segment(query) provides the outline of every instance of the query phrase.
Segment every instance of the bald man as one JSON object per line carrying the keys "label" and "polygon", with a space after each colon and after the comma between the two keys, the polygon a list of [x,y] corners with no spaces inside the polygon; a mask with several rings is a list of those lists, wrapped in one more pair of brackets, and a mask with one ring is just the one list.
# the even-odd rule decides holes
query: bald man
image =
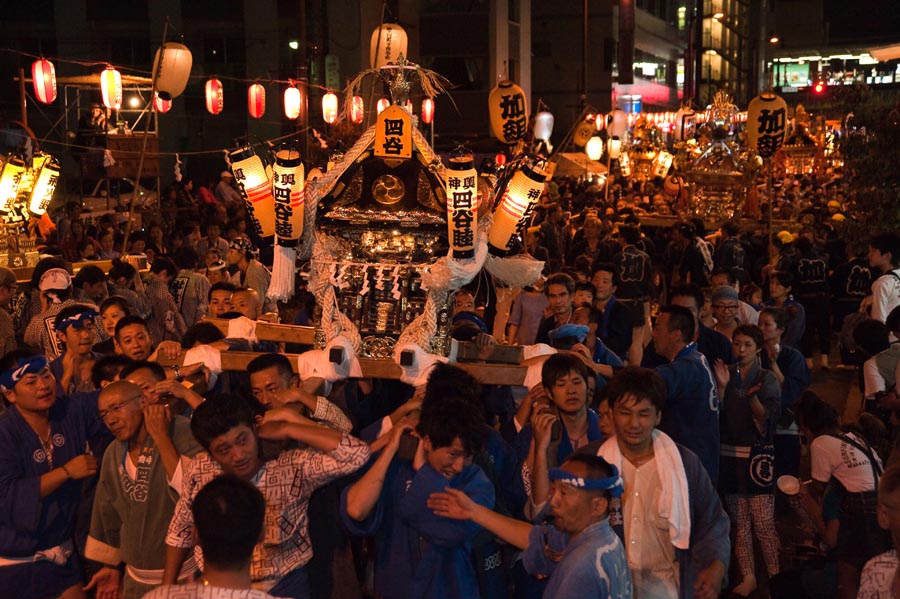
{"label": "bald man", "polygon": [[[96,599],[116,599],[121,584],[123,599],[138,599],[162,582],[165,553],[165,535],[181,490],[182,472],[190,458],[202,449],[191,433],[188,418],[172,416],[168,406],[148,403],[139,385],[122,379],[111,383],[101,391],[98,401],[98,414],[116,438],[104,454],[85,553],[87,557],[105,565],[91,580],[87,588],[96,588]],[[187,560],[179,579],[187,579],[197,568],[192,560]],[[125,562],[124,581],[121,577],[118,565]]]}

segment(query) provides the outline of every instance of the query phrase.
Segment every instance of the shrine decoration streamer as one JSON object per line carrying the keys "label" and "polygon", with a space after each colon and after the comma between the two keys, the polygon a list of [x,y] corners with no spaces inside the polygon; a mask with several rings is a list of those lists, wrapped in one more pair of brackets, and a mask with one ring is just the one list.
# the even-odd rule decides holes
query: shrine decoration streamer
{"label": "shrine decoration streamer", "polygon": [[342,334],[347,339],[358,354],[360,350],[361,342],[359,331],[349,318],[340,311],[338,304],[333,282],[334,274],[334,264],[339,261],[341,256],[345,256],[350,253],[350,249],[344,241],[338,238],[329,236],[320,232],[314,232],[313,255],[310,264],[309,289],[314,295],[322,311],[320,325],[325,337],[326,344]]}
{"label": "shrine decoration streamer", "polygon": [[267,293],[268,298],[285,301],[294,296],[297,246],[302,236],[304,219],[304,168],[299,151],[291,148],[282,148],[276,154],[273,168],[272,191],[274,202],[276,244],[274,250],[274,257],[271,283]]}

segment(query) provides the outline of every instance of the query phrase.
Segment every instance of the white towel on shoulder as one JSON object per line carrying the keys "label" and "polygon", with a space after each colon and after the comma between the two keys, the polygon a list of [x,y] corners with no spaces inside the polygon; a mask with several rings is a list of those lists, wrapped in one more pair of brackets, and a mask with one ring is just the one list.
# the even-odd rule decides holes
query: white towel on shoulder
{"label": "white towel on shoulder", "polygon": [[[432,367],[439,362],[447,363],[450,360],[446,357],[433,354],[427,352],[417,344],[413,343],[409,343],[401,345],[396,345],[394,352],[394,359],[401,369],[401,381],[415,387],[419,387],[426,384]],[[404,367],[401,363],[401,353],[406,350],[411,350],[414,355],[412,364]]]}
{"label": "white towel on shoulder", "polygon": [[[298,357],[298,370],[301,380],[306,380],[313,377],[320,378],[330,383],[349,378],[362,378],[362,370],[352,345],[348,339],[340,335],[329,342],[324,349],[306,351]],[[343,360],[337,364],[330,362],[330,350],[336,347],[343,348]]]}
{"label": "white towel on shoulder", "polygon": [[245,339],[253,343],[258,341],[256,334],[256,322],[244,316],[229,320],[227,338],[234,338]]}
{"label": "white towel on shoulder", "polygon": [[[653,430],[653,447],[657,470],[661,486],[658,506],[659,516],[668,521],[670,540],[675,547],[685,550],[689,548],[690,542],[691,523],[688,486],[681,455],[675,442],[666,434],[658,430]],[[621,471],[623,458],[615,437],[606,441],[598,450],[598,454]],[[623,501],[628,499],[623,496]]]}

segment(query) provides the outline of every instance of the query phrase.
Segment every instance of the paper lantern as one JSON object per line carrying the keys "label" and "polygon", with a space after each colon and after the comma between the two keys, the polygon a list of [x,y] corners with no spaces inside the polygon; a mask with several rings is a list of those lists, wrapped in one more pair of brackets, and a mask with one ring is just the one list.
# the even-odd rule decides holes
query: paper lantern
{"label": "paper lantern", "polygon": [[601,131],[606,128],[607,118],[604,114],[598,113],[595,118],[594,122],[596,131]]}
{"label": "paper lantern", "polygon": [[296,268],[296,247],[303,233],[305,204],[304,203],[305,188],[304,168],[299,151],[292,148],[283,148],[276,152],[272,175],[272,193],[274,200],[276,245],[274,253],[271,282],[266,297],[285,301],[293,297]]}
{"label": "paper lantern", "polygon": [[155,111],[159,113],[166,113],[170,110],[172,105],[172,100],[163,99],[158,92],[154,94],[153,102],[153,106]]}
{"label": "paper lantern", "polygon": [[332,92],[328,92],[323,96],[322,101],[323,118],[326,123],[332,124],[337,120],[338,112],[338,97]]}
{"label": "paper lantern", "polygon": [[12,209],[16,201],[19,188],[23,177],[26,171],[26,166],[23,160],[19,157],[11,154],[0,172],[0,212],[7,213]]}
{"label": "paper lantern", "polygon": [[37,99],[41,102],[47,104],[51,103],[57,98],[57,89],[55,71],[55,67],[50,61],[43,59],[38,59],[32,65],[32,76],[34,92]]}
{"label": "paper lantern", "polygon": [[489,105],[490,119],[494,136],[503,143],[511,145],[523,139],[527,132],[528,120],[527,100],[523,91],[520,87],[511,81],[506,80],[498,83],[489,96]]}
{"label": "paper lantern", "polygon": [[653,163],[653,176],[661,178],[666,177],[675,157],[670,153],[662,149],[657,155]]}
{"label": "paper lantern", "polygon": [[156,89],[162,99],[170,100],[182,94],[188,82],[192,65],[192,56],[190,50],[182,44],[174,42],[166,42],[156,53],[153,65],[153,70],[156,74]]}
{"label": "paper lantern", "polygon": [[220,114],[222,112],[224,104],[223,89],[221,81],[215,78],[210,78],[205,85],[205,91],[206,107],[209,113],[216,115]]}
{"label": "paper lantern", "polygon": [[748,107],[748,116],[746,129],[747,147],[755,152],[764,159],[771,156],[783,145],[786,131],[787,119],[787,107],[784,99],[770,92],[764,92],[752,100]]}
{"label": "paper lantern", "polygon": [[474,166],[473,155],[468,150],[460,149],[451,155],[444,173],[447,195],[448,240],[455,259],[468,259],[474,257],[477,232],[477,211],[478,207],[477,190],[478,173]]}
{"label": "paper lantern", "polygon": [[505,255],[511,250],[526,224],[539,200],[547,178],[544,172],[539,169],[524,166],[515,173],[505,189],[499,204],[493,215],[493,222],[489,237],[489,251],[496,255]]}
{"label": "paper lantern", "polygon": [[256,83],[249,86],[248,89],[248,110],[251,117],[258,119],[264,115],[265,111],[265,88],[260,84]]}
{"label": "paper lantern", "polygon": [[292,85],[285,90],[283,95],[284,111],[286,118],[293,120],[297,119],[300,115],[302,99],[300,90],[293,85]]}
{"label": "paper lantern", "polygon": [[275,233],[274,198],[272,194],[272,186],[267,172],[262,160],[255,152],[252,147],[247,146],[230,152],[229,159],[234,177],[239,191],[244,199],[246,207],[257,232],[262,237],[272,237]]}
{"label": "paper lantern", "polygon": [[607,129],[610,135],[614,137],[624,137],[627,126],[627,116],[625,112],[620,109],[614,109],[607,117]]}
{"label": "paper lantern", "polygon": [[587,157],[591,160],[595,161],[599,160],[602,156],[604,144],[602,138],[594,136],[590,139],[585,146],[585,150]]}
{"label": "paper lantern", "polygon": [[349,111],[349,116],[352,123],[357,124],[362,123],[365,115],[364,106],[364,101],[362,97],[357,95],[354,95],[351,100]]}
{"label": "paper lantern", "polygon": [[664,192],[673,197],[678,197],[685,186],[684,180],[680,176],[674,175],[670,175],[665,178],[663,186]]}
{"label": "paper lantern", "polygon": [[43,215],[50,203],[59,179],[60,171],[60,166],[58,161],[51,156],[45,154],[35,156],[33,163],[34,169],[37,173],[35,177],[35,181],[28,202],[30,212],[38,216]]}
{"label": "paper lantern", "polygon": [[595,131],[595,127],[594,124],[586,121],[582,121],[576,125],[572,138],[572,142],[579,147],[584,147],[586,144],[592,137]]}
{"label": "paper lantern", "polygon": [[695,112],[689,108],[683,107],[676,112],[674,119],[674,130],[675,140],[682,141],[692,138],[694,133],[694,127],[697,116]]}
{"label": "paper lantern", "polygon": [[553,114],[547,111],[542,111],[535,114],[534,123],[534,138],[537,140],[549,141],[553,131],[554,123],[554,118]]}
{"label": "paper lantern", "polygon": [[621,154],[621,141],[619,137],[615,136],[608,139],[607,148],[609,155],[609,159],[619,159]]}
{"label": "paper lantern", "polygon": [[425,124],[430,124],[433,122],[434,114],[434,100],[429,97],[425,97],[422,102],[422,107],[421,111],[422,121]]}
{"label": "paper lantern", "polygon": [[376,107],[376,114],[381,114],[386,108],[390,106],[390,101],[386,98],[382,98],[377,101]]}
{"label": "paper lantern", "polygon": [[117,110],[121,107],[123,97],[121,75],[114,67],[108,66],[100,75],[100,80],[102,99],[105,106],[110,109]]}
{"label": "paper lantern", "polygon": [[400,55],[407,56],[408,38],[404,29],[397,24],[384,23],[375,29],[371,37],[370,50],[370,68],[377,68],[390,63],[396,63]]}

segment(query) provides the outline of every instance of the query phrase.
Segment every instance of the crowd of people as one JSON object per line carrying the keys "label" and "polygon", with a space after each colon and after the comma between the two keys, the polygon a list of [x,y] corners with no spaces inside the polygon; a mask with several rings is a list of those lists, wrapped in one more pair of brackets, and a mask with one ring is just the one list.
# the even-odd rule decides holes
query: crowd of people
{"label": "crowd of people", "polygon": [[[10,596],[114,599],[204,597],[459,598],[562,597],[714,598],[727,591],[749,597],[764,583],[772,597],[894,597],[900,473],[891,463],[900,331],[900,236],[889,232],[852,244],[841,233],[854,205],[838,179],[822,186],[801,177],[779,182],[776,211],[800,225],[773,236],[736,219],[709,230],[701,220],[661,223],[647,216],[669,214],[672,200],[651,184],[614,187],[609,202],[599,189],[572,181],[549,185],[524,242],[525,251],[546,263],[542,280],[515,293],[509,313],[497,314],[496,292],[481,278],[452,297],[452,337],[490,351],[499,342],[542,348],[522,387],[482,384],[459,367],[438,363],[418,389],[392,379],[325,380],[296,371],[286,355],[310,348],[248,338],[246,320],[313,324],[315,301],[304,295],[291,315],[267,298],[269,257],[246,226],[246,214],[227,171],[217,187],[179,185],[127,240],[119,212],[85,221],[77,204],[66,204],[26,291],[10,269],[0,269],[0,384],[4,399],[0,425],[0,587]],[[844,426],[834,408],[810,390],[813,372],[839,367],[859,370],[867,412]],[[790,540],[775,526],[782,501],[824,559],[788,564],[780,548]],[[256,353],[244,371],[222,371],[209,355],[236,350]],[[809,455],[811,481],[800,484],[804,444]],[[85,263],[73,276],[72,261],[112,260],[111,269]],[[776,480],[799,481],[789,497],[776,491]],[[209,318],[229,320],[228,335]]]}

